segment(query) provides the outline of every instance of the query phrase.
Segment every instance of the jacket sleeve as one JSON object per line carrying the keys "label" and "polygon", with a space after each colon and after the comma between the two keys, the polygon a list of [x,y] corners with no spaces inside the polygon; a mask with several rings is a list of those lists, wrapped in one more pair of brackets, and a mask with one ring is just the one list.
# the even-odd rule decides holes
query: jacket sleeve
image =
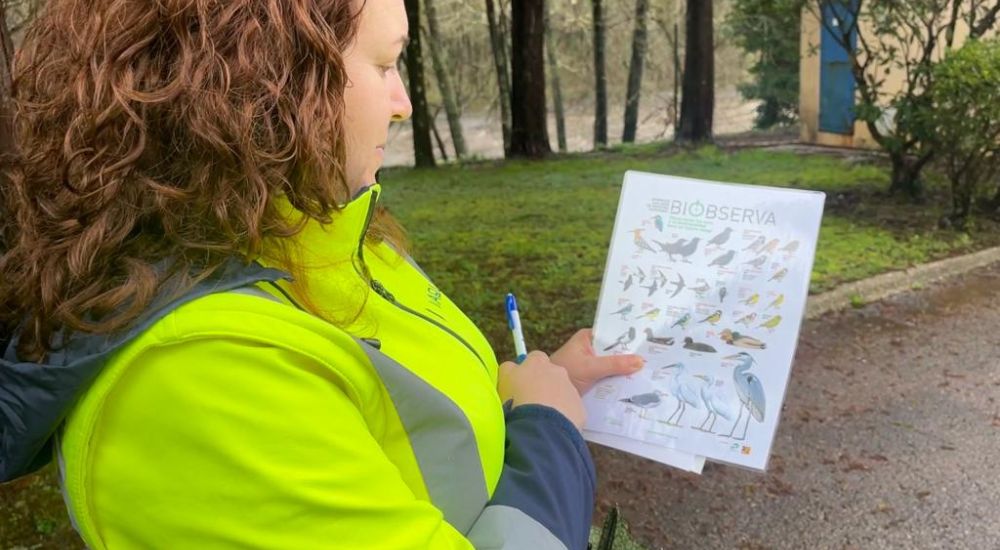
{"label": "jacket sleeve", "polygon": [[470,538],[478,549],[496,548],[571,549],[586,549],[592,517],[595,487],[594,467],[587,447],[579,431],[567,418],[553,408],[539,405],[524,405],[511,409],[509,403],[505,406],[507,435],[505,462],[498,485],[491,500],[470,532]]}
{"label": "jacket sleeve", "polygon": [[[74,510],[86,509],[101,539],[86,541],[94,548],[172,547],[213,548],[545,548],[534,541],[550,540],[569,541],[562,546],[575,549],[589,521],[594,478],[585,446],[568,421],[550,408],[523,406],[509,412],[506,466],[494,497],[468,535],[456,531],[431,502],[415,495],[380,446],[358,405],[357,394],[323,364],[284,349],[242,341],[213,338],[145,350],[117,381],[96,422],[88,468],[89,503]],[[520,539],[505,529],[523,526],[527,516],[539,525],[534,538]]]}

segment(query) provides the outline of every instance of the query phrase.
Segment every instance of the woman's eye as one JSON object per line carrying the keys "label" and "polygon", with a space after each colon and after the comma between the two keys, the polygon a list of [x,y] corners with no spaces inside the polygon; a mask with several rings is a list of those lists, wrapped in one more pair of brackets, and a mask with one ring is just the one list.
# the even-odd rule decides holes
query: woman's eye
{"label": "woman's eye", "polygon": [[395,64],[392,64],[388,65],[379,65],[378,68],[381,74],[384,75],[396,69],[396,65]]}

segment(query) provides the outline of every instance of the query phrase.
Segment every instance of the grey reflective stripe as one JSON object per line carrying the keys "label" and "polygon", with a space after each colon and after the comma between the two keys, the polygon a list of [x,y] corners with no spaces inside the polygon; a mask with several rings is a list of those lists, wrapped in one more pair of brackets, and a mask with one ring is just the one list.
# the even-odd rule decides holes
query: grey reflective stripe
{"label": "grey reflective stripe", "polygon": [[448,397],[395,361],[370,345],[358,340],[359,345],[367,354],[388,392],[408,436],[432,503],[443,512],[445,520],[461,533],[468,533],[489,500],[486,484],[474,431],[462,410]]}
{"label": "grey reflective stripe", "polygon": [[261,297],[280,303],[284,303],[279,298],[255,286],[245,286],[228,291],[232,293],[237,293]]}
{"label": "grey reflective stripe", "polygon": [[493,505],[486,508],[467,536],[477,550],[497,549],[568,550],[564,543],[540,523],[517,508],[500,505]]}
{"label": "grey reflective stripe", "polygon": [[61,442],[62,426],[53,435],[53,447],[55,451],[58,467],[59,483],[60,489],[71,524],[73,528],[82,539],[83,533],[74,514],[68,490],[66,487],[66,469],[64,457],[61,448]]}

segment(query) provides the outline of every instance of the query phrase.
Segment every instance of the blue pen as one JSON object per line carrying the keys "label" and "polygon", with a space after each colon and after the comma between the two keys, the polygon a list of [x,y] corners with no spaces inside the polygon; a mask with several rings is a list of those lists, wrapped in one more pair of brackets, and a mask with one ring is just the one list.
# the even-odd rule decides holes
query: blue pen
{"label": "blue pen", "polygon": [[515,297],[512,293],[508,293],[506,297],[506,308],[508,324],[514,340],[515,352],[517,354],[516,363],[520,364],[526,357],[527,352],[518,311]]}

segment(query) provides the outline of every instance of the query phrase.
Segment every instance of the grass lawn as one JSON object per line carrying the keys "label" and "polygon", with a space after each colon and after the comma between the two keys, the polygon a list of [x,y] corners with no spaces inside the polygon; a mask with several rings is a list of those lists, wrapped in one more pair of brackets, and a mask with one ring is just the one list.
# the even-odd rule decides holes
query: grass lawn
{"label": "grass lawn", "polygon": [[479,325],[504,359],[510,344],[503,311],[504,295],[510,290],[517,294],[529,347],[552,351],[578,327],[591,326],[623,175],[629,169],[723,181],[826,191],[827,201],[809,292],[822,292],[843,283],[1000,243],[1000,232],[994,222],[981,222],[979,230],[971,235],[936,228],[947,201],[941,186],[930,186],[928,204],[914,205],[905,199],[885,196],[889,168],[875,163],[858,164],[835,157],[749,149],[729,154],[712,146],[691,152],[662,152],[662,145],[643,145],[606,153],[569,156],[541,162],[484,163],[427,170],[387,170],[382,176],[385,202],[410,231],[413,255],[433,279]]}
{"label": "grass lawn", "polygon": [[[529,347],[553,351],[577,328],[591,325],[623,174],[630,169],[724,181],[820,190],[829,194],[810,289],[819,293],[846,282],[936,259],[1000,244],[1000,223],[981,221],[975,234],[938,230],[935,225],[949,203],[941,187],[931,187],[928,204],[917,206],[883,195],[888,185],[888,168],[875,164],[852,164],[835,157],[751,150],[729,153],[711,147],[692,152],[664,152],[660,144],[626,147],[606,153],[568,156],[542,162],[484,163],[427,170],[397,169],[383,172],[384,200],[410,231],[413,255],[438,285],[484,330],[502,360],[510,358],[512,350],[502,308],[507,291],[517,292]],[[81,547],[66,517],[52,466],[41,474],[0,487],[0,547],[65,548]]]}

